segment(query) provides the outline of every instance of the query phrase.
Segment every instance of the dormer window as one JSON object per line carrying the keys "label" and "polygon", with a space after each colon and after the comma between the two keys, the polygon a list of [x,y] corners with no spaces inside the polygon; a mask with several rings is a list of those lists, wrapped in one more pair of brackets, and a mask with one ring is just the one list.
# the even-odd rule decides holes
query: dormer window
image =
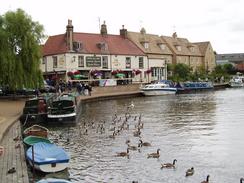
{"label": "dormer window", "polygon": [[195,48],[193,47],[191,47],[189,48],[191,52],[194,52],[195,50]]}
{"label": "dormer window", "polygon": [[143,45],[144,48],[147,49],[149,48],[149,43],[148,42],[144,42]]}
{"label": "dormer window", "polygon": [[101,43],[97,43],[97,47],[100,49],[102,50],[100,51],[107,51],[108,50],[108,46],[107,43],[103,42],[99,42]]}
{"label": "dormer window", "polygon": [[165,50],[166,46],[167,45],[160,43],[162,44],[158,44],[158,46],[159,46],[161,50]]}
{"label": "dormer window", "polygon": [[176,47],[177,51],[181,51],[181,46],[180,45],[176,45]]}
{"label": "dormer window", "polygon": [[73,42],[73,49],[76,51],[82,50],[83,48],[83,44],[80,42]]}

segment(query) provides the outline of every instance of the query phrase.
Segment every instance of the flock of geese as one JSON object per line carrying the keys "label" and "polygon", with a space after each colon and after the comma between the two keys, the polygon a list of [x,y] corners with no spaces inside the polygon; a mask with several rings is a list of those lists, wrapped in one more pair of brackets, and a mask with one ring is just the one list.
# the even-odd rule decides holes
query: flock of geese
{"label": "flock of geese", "polygon": [[[124,143],[128,146],[127,147],[126,151],[121,152],[117,152],[114,157],[125,157],[129,158],[130,152],[131,151],[138,151],[140,152],[142,147],[148,147],[153,146],[148,142],[144,142],[141,137],[142,131],[143,127],[144,129],[144,124],[141,119],[141,114],[138,116],[132,116],[131,113],[132,109],[136,106],[132,103],[130,105],[126,107],[126,111],[123,118],[121,115],[120,117],[116,114],[115,113],[112,117],[112,122],[109,129],[107,130],[112,134],[108,135],[108,138],[115,139],[117,135],[118,136],[125,130],[129,130],[134,124],[133,135],[135,137],[139,137],[138,144],[139,145],[133,146],[135,145],[131,145],[131,142],[128,138]],[[83,125],[84,129],[83,135],[88,135],[88,130],[90,127],[97,130],[95,131],[98,133],[105,133],[105,121],[101,121],[96,125],[95,126],[95,122],[85,122],[84,120]],[[172,163],[162,163],[161,165],[161,169],[167,168],[168,169],[172,168],[173,170],[176,166],[176,164],[177,160],[175,158]],[[158,148],[156,152],[151,153],[147,154],[147,158],[159,158],[160,156],[160,149]],[[190,167],[192,168],[187,169],[185,173],[186,177],[194,175],[194,167]],[[209,181],[210,175],[207,175],[206,179],[201,182],[202,183],[209,183]],[[244,178],[240,178],[240,183],[244,183]],[[132,183],[138,183],[138,181],[132,181]],[[81,128],[79,131],[82,132]]]}

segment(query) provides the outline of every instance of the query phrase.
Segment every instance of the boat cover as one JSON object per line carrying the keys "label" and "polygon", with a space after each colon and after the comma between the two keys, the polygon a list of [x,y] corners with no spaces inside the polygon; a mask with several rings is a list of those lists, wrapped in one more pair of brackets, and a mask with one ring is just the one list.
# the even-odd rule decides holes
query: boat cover
{"label": "boat cover", "polygon": [[48,179],[43,179],[37,182],[38,183],[73,183],[69,181],[64,179],[60,179],[50,178],[46,178]]}
{"label": "boat cover", "polygon": [[[34,151],[34,163],[40,165],[46,164],[63,163],[68,163],[69,161],[69,157],[67,153],[65,152],[63,148],[59,147],[54,144],[47,143],[43,142],[39,142],[33,145]],[[32,147],[30,147],[27,151],[26,153],[27,157],[28,160],[32,161]]]}

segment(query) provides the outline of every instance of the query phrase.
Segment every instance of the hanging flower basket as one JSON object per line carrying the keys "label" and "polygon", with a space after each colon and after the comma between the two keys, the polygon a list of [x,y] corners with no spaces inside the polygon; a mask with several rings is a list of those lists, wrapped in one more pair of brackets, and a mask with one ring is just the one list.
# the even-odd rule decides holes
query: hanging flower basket
{"label": "hanging flower basket", "polygon": [[70,77],[71,77],[75,74],[74,73],[70,71],[66,74]]}
{"label": "hanging flower basket", "polygon": [[140,70],[136,70],[135,73],[135,75],[141,74],[141,71]]}
{"label": "hanging flower basket", "polygon": [[150,69],[149,68],[146,72],[145,70],[146,74],[149,74],[153,71]]}
{"label": "hanging flower basket", "polygon": [[76,71],[72,74],[77,75],[81,74],[80,71],[76,70],[78,71]]}

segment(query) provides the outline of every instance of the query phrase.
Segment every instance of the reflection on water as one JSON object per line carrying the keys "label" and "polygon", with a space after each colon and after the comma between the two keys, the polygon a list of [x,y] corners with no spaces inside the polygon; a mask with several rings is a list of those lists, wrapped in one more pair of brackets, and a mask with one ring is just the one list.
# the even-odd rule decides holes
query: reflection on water
{"label": "reflection on water", "polygon": [[[140,183],[158,182],[177,183],[194,183],[204,181],[207,175],[210,174],[210,182],[223,182],[228,183],[239,182],[240,177],[244,176],[244,157],[242,151],[244,147],[243,133],[244,125],[244,89],[230,89],[220,91],[196,94],[170,96],[150,97],[145,97],[129,99],[123,99],[84,104],[80,112],[81,117],[80,122],[76,127],[58,128],[53,129],[53,133],[52,138],[56,138],[59,145],[63,146],[70,154],[71,158],[71,162],[69,171],[73,182],[105,182],[128,183],[134,180]],[[125,157],[115,157],[117,152],[126,151],[127,147],[126,140],[130,139],[130,145],[134,146],[138,146],[139,138],[134,136],[135,128],[138,124],[140,113],[141,115],[141,123],[145,124],[141,130],[141,139],[151,143],[152,147],[140,147],[140,151],[129,151],[129,158]],[[173,159],[177,159],[176,165],[176,169],[161,169],[161,163],[172,163]],[[151,158],[147,158],[148,153],[156,152],[160,147],[160,159]],[[185,178],[185,171],[193,166],[195,170],[194,176]],[[135,106],[127,115],[127,123],[125,115],[128,104],[133,100]],[[116,127],[116,132],[115,138],[108,137],[113,134],[113,127]],[[117,130],[124,126],[124,129],[117,133]],[[117,114],[116,120],[112,120]],[[70,139],[69,143],[66,139]]]}

